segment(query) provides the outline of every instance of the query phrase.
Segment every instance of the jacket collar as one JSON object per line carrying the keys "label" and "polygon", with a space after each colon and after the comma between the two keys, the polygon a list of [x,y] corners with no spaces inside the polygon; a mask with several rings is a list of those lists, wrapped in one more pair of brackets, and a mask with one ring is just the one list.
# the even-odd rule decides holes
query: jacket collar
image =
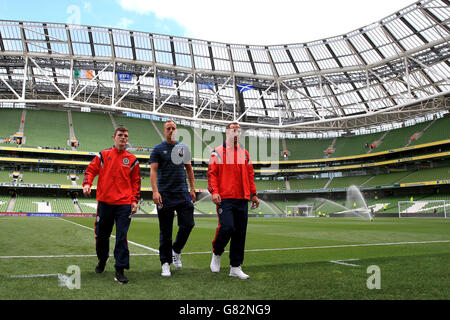
{"label": "jacket collar", "polygon": [[114,145],[113,148],[113,149],[115,152],[120,154],[125,152],[126,150],[126,148],[125,148],[121,150],[117,149]]}
{"label": "jacket collar", "polygon": [[[235,146],[234,145],[229,143],[229,142],[225,140],[223,144],[223,147],[227,149],[231,149]],[[243,149],[239,142],[238,142],[236,146],[237,149]]]}
{"label": "jacket collar", "polygon": [[165,139],[164,142],[164,143],[170,146],[174,146],[178,144],[180,142],[177,141],[176,140],[174,144],[172,144],[168,143]]}

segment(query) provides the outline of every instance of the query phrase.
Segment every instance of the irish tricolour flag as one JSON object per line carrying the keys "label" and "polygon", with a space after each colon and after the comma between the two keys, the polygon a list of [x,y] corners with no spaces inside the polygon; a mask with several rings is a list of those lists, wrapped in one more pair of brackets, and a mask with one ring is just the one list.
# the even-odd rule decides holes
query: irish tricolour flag
{"label": "irish tricolour flag", "polygon": [[93,70],[87,70],[75,69],[74,71],[74,75],[75,79],[92,79],[94,74]]}

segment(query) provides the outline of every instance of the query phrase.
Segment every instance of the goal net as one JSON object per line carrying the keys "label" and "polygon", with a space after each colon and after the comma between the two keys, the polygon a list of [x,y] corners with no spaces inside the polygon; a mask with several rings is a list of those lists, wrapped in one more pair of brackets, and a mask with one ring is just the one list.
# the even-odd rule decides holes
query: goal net
{"label": "goal net", "polygon": [[424,200],[420,201],[398,201],[398,207],[399,217],[442,217],[447,218],[448,211],[450,210],[450,201],[446,200]]}
{"label": "goal net", "polygon": [[303,205],[287,206],[285,208],[285,216],[290,217],[313,217],[317,216],[313,213],[313,204],[301,204]]}

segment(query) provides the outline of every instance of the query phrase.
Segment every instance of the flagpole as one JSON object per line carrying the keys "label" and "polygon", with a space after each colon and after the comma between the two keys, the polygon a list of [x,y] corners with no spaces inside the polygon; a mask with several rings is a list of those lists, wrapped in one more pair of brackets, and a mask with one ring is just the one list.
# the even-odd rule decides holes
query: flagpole
{"label": "flagpole", "polygon": [[156,104],[156,86],[157,78],[156,71],[156,67],[155,65],[153,66],[154,70],[154,78],[153,95],[153,112],[155,112]]}
{"label": "flagpole", "polygon": [[114,106],[115,104],[115,95],[116,79],[116,64],[114,60],[113,65],[113,80],[112,93],[111,106]]}
{"label": "flagpole", "polygon": [[69,91],[68,95],[69,99],[72,99],[72,93],[73,77],[73,71],[74,73],[73,67],[74,63],[72,58],[71,60],[70,74],[69,87]]}
{"label": "flagpole", "polygon": [[233,120],[235,123],[236,119],[236,91],[237,89],[236,84],[236,80],[234,74],[233,76],[233,93],[234,97],[233,102]]}

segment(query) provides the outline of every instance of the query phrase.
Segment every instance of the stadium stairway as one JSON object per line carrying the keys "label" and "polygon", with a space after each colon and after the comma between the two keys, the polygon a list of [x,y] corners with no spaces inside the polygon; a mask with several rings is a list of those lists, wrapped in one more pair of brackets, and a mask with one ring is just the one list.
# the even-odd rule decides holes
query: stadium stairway
{"label": "stadium stairway", "polygon": [[328,185],[332,182],[333,178],[332,176],[328,181],[323,188],[323,189],[327,189]]}
{"label": "stadium stairway", "polygon": [[199,130],[193,130],[195,135],[200,139],[200,142],[201,140],[203,144],[208,150],[208,154],[211,154],[212,150],[213,151],[210,146],[206,143],[200,135],[198,131]]}
{"label": "stadium stairway", "polygon": [[[287,150],[287,146],[286,141],[283,137],[281,140],[282,144],[282,150]],[[289,160],[289,156],[288,156],[283,160]]]}
{"label": "stadium stairway", "polygon": [[[70,141],[75,140],[77,140],[75,134],[73,125],[72,116],[71,110],[68,110],[68,114],[69,130],[69,144],[70,146]],[[72,150],[75,151],[77,150],[76,147],[72,147]]]}
{"label": "stadium stairway", "polygon": [[112,114],[110,113],[109,112],[109,116],[112,122],[114,129],[117,129],[118,126]]}
{"label": "stadium stairway", "polygon": [[154,128],[156,133],[161,137],[162,141],[166,140],[165,139],[165,138],[160,131],[156,125],[153,120],[150,120],[151,123]]}
{"label": "stadium stairway", "polygon": [[[27,111],[25,108],[22,113],[21,120],[18,133],[20,134],[24,134],[24,129],[26,117],[26,113]],[[23,122],[22,120],[23,118]]]}
{"label": "stadium stairway", "polygon": [[77,212],[78,213],[82,213],[81,208],[80,209],[79,205],[77,201],[76,203],[74,203],[75,208]]}
{"label": "stadium stairway", "polygon": [[280,208],[280,207],[277,203],[273,202],[270,203],[274,206],[272,207],[274,207],[279,210],[279,213],[284,214],[284,209]]}
{"label": "stadium stairway", "polygon": [[336,136],[332,141],[331,145],[329,146],[327,150],[324,151],[325,155],[324,154],[324,158],[328,158],[330,157],[330,153],[327,151],[331,149],[332,150],[336,149],[335,148],[335,145],[337,140]]}
{"label": "stadium stairway", "polygon": [[406,175],[402,177],[402,178],[395,182],[396,183],[400,183],[400,182],[416,172],[418,171],[416,170],[411,172],[410,172]]}
{"label": "stadium stairway", "polygon": [[366,180],[362,183],[361,184],[360,186],[363,186],[374,178],[376,176],[371,176],[370,178]]}
{"label": "stadium stairway", "polygon": [[9,203],[7,210],[7,212],[13,212],[13,211],[15,204],[16,197],[14,196],[12,196]]}
{"label": "stadium stairway", "polygon": [[75,139],[75,135],[73,125],[71,110],[68,110],[68,115],[69,129],[69,133],[70,139]]}
{"label": "stadium stairway", "polygon": [[408,147],[414,140],[418,140],[426,131],[429,128],[435,123],[437,119],[433,119],[424,129],[416,133],[412,136],[410,138],[408,142],[405,146],[406,147]]}
{"label": "stadium stairway", "polygon": [[286,190],[291,190],[290,182],[286,179],[285,181],[286,185]]}
{"label": "stadium stairway", "polygon": [[[382,144],[383,140],[387,135],[390,131],[391,130],[389,130],[385,132],[378,140],[373,142],[374,145],[375,143],[375,147],[377,147]],[[368,154],[372,152],[375,148],[369,148],[369,149],[366,154]]]}
{"label": "stadium stairway", "polygon": [[24,131],[27,110],[25,108],[22,112],[22,114],[19,129],[17,133],[17,134],[22,135],[22,145],[24,145],[26,141],[26,137]]}
{"label": "stadium stairway", "polygon": [[326,203],[325,199],[324,201],[323,199],[322,201],[317,208],[314,209],[316,212],[321,211],[322,207],[324,207]]}

